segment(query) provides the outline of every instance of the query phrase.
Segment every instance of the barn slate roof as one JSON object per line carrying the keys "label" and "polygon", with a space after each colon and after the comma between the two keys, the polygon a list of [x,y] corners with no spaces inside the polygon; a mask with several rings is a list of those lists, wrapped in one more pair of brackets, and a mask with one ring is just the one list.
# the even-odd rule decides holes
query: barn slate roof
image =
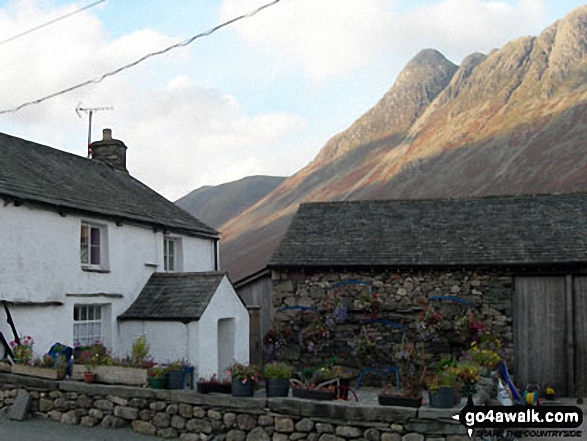
{"label": "barn slate roof", "polygon": [[188,322],[200,319],[222,280],[225,276],[225,272],[191,272],[187,273],[153,273],[137,298],[127,310],[117,318],[121,320],[163,320]]}
{"label": "barn slate roof", "polygon": [[40,204],[52,207],[64,212],[70,211],[91,214],[122,221],[131,221],[206,237],[218,237],[218,232],[213,228],[200,221],[127,173],[117,170],[112,166],[36,143],[0,133],[0,197],[10,200]]}
{"label": "barn slate roof", "polygon": [[578,264],[587,262],[587,194],[566,194],[560,195],[509,196],[459,199],[366,201],[354,201],[302,204],[280,244],[270,259],[269,268],[292,267],[322,267],[433,266]]}

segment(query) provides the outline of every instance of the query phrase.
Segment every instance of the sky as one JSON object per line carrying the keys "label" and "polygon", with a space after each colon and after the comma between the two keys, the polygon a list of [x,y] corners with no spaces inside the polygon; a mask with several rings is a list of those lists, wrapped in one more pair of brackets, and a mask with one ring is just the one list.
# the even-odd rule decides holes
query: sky
{"label": "sky", "polygon": [[[456,64],[473,52],[487,53],[518,37],[537,34],[583,2],[566,0],[282,0],[251,17],[245,18],[185,46],[151,58],[106,79],[13,112],[0,114],[0,131],[82,156],[87,154],[88,116],[75,108],[111,107],[93,114],[92,141],[101,139],[103,128],[112,128],[113,136],[127,144],[127,167],[132,175],[172,201],[203,185],[215,185],[253,175],[290,176],[308,164],[331,137],[342,131],[378,101],[393,84],[402,67],[422,49],[435,48]],[[107,0],[14,40],[5,40],[91,4],[97,0],[0,0],[0,111],[9,110],[99,76],[206,31],[219,24],[271,2],[267,0]]]}

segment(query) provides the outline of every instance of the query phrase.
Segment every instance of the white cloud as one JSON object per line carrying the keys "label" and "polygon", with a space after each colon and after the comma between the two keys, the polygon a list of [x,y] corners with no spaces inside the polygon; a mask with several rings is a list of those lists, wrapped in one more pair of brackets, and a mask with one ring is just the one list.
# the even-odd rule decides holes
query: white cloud
{"label": "white cloud", "polygon": [[[81,102],[85,107],[112,106],[114,110],[94,113],[93,140],[100,139],[102,127],[112,127],[114,137],[125,142],[128,147],[127,165],[133,175],[170,199],[175,199],[202,185],[216,184],[254,174],[263,173],[268,167],[262,153],[306,126],[300,117],[277,112],[247,114],[234,96],[195,84],[185,75],[176,75],[175,71],[189,72],[189,50],[179,50],[150,60],[104,81],[23,109],[17,113],[0,116],[4,132],[80,154],[85,154],[88,122],[87,116],[79,119],[73,109]],[[67,26],[58,26],[45,33],[41,31],[0,46],[0,82],[3,92],[0,96],[0,109],[10,108],[97,76],[135,60],[147,53],[173,44],[177,39],[148,29],[132,32],[113,40],[103,30],[101,22],[89,12],[79,13]],[[32,23],[41,23],[75,9],[75,5],[46,11],[31,0],[14,3],[11,7],[0,11],[0,40],[30,27]]]}
{"label": "white cloud", "polygon": [[[422,6],[415,6],[409,12],[399,13],[396,7],[399,1],[379,0],[297,0],[290,2],[283,1],[262,12],[252,19],[239,22],[235,27],[237,33],[251,45],[262,50],[277,52],[299,65],[309,78],[319,81],[342,75],[368,64],[381,57],[410,56],[426,47],[435,48],[452,57],[458,57],[457,61],[472,52],[487,51],[521,35],[539,30],[538,26],[545,25],[545,0],[521,0],[512,5],[502,1],[480,0],[445,0]],[[265,2],[258,0],[224,0],[222,14],[225,20]]]}

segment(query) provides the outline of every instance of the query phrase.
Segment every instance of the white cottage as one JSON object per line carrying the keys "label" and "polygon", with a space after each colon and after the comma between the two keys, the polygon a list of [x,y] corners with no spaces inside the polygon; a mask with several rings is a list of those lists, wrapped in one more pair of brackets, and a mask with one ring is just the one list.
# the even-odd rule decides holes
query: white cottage
{"label": "white cottage", "polygon": [[[103,139],[92,144],[92,160],[0,133],[0,271],[0,300],[6,301],[19,334],[34,336],[36,355],[44,354],[55,341],[72,346],[77,342],[85,345],[99,339],[116,354],[125,355],[138,334],[146,333],[157,362],[183,358],[198,366],[201,374],[220,373],[232,360],[248,362],[249,319],[247,310],[224,274],[219,271],[218,232],[187,213],[131,176],[126,169],[126,146],[120,141],[111,138],[111,130],[105,129]],[[0,312],[0,330],[8,340],[12,340],[12,331]]]}

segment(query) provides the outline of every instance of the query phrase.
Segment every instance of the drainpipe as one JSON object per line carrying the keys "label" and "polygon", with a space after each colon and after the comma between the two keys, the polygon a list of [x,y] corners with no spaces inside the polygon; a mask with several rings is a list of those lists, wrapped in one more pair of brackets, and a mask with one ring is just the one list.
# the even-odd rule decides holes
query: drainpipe
{"label": "drainpipe", "polygon": [[219,261],[219,239],[217,238],[215,239],[214,240],[214,269],[215,271],[219,271],[219,266],[220,268]]}

